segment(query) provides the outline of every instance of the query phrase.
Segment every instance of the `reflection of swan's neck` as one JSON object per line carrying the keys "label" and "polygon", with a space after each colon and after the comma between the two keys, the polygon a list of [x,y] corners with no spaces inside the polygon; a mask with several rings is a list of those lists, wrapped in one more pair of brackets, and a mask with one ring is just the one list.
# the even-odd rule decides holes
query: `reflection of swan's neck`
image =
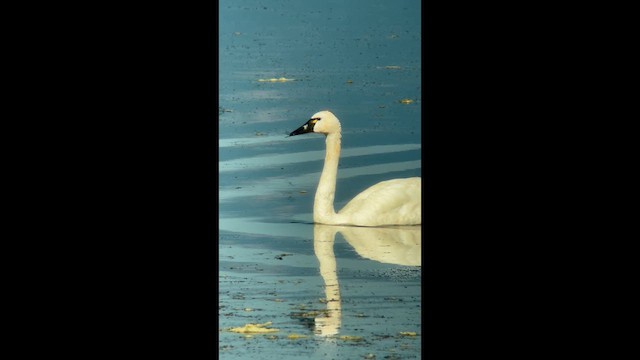
{"label": "reflection of swan's neck", "polygon": [[336,222],[337,215],[334,208],[334,201],[338,166],[341,147],[341,132],[331,133],[326,136],[326,152],[324,165],[315,196],[314,205],[314,222],[318,223],[331,224]]}
{"label": "reflection of swan's neck", "polygon": [[314,251],[319,262],[319,270],[324,282],[327,309],[326,314],[315,318],[316,334],[323,336],[328,336],[337,334],[341,325],[341,302],[339,285],[338,281],[336,260],[333,247],[337,230],[335,227],[327,227],[317,224],[314,228]]}
{"label": "reflection of swan's neck", "polygon": [[327,289],[327,300],[339,299],[339,293],[337,273],[337,265],[334,250],[335,235],[338,231],[338,227],[324,227],[316,226],[314,229],[314,251],[317,258],[318,257],[320,273]]}

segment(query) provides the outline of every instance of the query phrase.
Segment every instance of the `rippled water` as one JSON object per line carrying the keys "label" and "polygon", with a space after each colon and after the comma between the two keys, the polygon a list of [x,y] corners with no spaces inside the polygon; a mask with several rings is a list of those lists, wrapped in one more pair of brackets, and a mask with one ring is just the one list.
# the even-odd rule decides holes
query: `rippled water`
{"label": "rippled water", "polygon": [[[420,356],[420,280],[421,227],[382,230],[312,225],[313,197],[324,159],[324,137],[313,133],[289,138],[287,134],[304,123],[317,111],[329,109],[341,120],[343,130],[342,149],[336,193],[336,210],[369,185],[391,178],[421,176],[420,1],[292,1],[220,0],[219,139],[220,357],[226,359],[269,358],[278,353],[280,358],[412,358]],[[250,336],[229,332],[229,328],[269,322],[278,332]],[[263,81],[282,78],[292,81]]]}

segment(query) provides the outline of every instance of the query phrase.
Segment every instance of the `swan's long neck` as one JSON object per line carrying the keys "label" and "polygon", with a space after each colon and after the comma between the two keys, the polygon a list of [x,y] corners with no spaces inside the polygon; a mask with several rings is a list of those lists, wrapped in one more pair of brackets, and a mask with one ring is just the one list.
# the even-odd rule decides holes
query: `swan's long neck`
{"label": "swan's long neck", "polygon": [[341,148],[341,134],[339,132],[326,135],[326,152],[324,165],[315,196],[314,207],[314,222],[328,224],[335,223],[337,215],[334,208],[334,201],[338,166]]}

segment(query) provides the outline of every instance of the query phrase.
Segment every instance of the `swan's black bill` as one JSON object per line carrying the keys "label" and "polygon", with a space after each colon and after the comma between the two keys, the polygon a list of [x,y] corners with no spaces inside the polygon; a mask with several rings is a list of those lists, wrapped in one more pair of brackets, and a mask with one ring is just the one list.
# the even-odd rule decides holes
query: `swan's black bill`
{"label": "swan's black bill", "polygon": [[321,120],[318,118],[313,118],[308,121],[303,125],[289,134],[289,136],[293,136],[308,133],[313,132],[314,125],[315,125],[318,120]]}

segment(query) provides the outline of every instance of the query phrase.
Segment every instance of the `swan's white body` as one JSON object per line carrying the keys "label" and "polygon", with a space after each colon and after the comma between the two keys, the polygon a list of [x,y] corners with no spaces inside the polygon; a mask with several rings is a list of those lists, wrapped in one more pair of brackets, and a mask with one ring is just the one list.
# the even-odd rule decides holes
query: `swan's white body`
{"label": "swan's white body", "polygon": [[341,147],[341,126],[339,121],[330,111],[322,111],[313,115],[309,121],[289,135],[292,136],[312,132],[326,134],[326,152],[325,161],[315,196],[313,216],[315,223],[335,225],[379,226],[388,225],[421,225],[421,177],[416,177],[383,181],[368,188],[356,196],[343,207],[337,214],[334,209],[334,201],[338,166]]}

